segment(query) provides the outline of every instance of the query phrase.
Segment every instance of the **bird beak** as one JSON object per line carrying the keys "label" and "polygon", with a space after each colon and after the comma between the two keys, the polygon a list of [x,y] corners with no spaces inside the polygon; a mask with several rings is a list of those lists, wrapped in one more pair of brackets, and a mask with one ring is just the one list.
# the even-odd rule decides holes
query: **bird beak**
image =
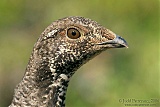
{"label": "bird beak", "polygon": [[128,48],[128,44],[127,44],[126,40],[121,37],[117,35],[114,36],[116,37],[112,40],[109,40],[105,42],[99,43],[97,44],[100,45],[109,45],[109,47],[114,48],[121,48],[125,47]]}

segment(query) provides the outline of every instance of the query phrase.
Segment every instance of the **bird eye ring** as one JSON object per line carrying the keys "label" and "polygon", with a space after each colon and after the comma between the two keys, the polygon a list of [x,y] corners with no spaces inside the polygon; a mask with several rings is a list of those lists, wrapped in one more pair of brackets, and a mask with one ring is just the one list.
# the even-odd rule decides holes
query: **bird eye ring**
{"label": "bird eye ring", "polygon": [[73,28],[69,28],[67,31],[67,36],[72,39],[76,39],[80,37],[81,35],[79,31],[77,29]]}

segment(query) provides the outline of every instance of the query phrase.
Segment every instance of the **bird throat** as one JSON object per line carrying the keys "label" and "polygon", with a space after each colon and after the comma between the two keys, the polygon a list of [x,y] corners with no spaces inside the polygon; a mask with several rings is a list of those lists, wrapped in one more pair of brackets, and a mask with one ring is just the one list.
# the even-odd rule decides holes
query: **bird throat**
{"label": "bird throat", "polygon": [[36,76],[36,84],[38,88],[39,86],[39,95],[38,97],[42,100],[46,102],[46,106],[51,106],[55,107],[53,106],[64,107],[65,105],[65,97],[68,85],[68,83],[73,72],[72,72],[69,74],[61,73],[64,72],[62,68],[60,72],[58,68],[55,69],[50,66],[52,65],[42,65],[38,71],[37,69]]}
{"label": "bird throat", "polygon": [[[76,67],[67,67],[67,65],[60,65],[56,59],[52,60],[45,59],[38,65],[40,65],[37,69],[37,70],[35,74],[35,82],[38,89],[37,96],[39,97],[39,101],[47,105],[43,105],[43,106],[50,107],[64,107],[65,105],[65,98],[68,85],[70,79],[73,74],[74,74],[75,70],[76,69],[71,69]],[[68,61],[67,64],[69,63]],[[71,62],[70,64],[72,65]]]}

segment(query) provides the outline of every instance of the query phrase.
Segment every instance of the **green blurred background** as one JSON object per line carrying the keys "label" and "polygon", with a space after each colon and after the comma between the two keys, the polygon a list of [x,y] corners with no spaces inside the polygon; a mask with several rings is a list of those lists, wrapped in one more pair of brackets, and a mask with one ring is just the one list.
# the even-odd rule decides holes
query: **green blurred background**
{"label": "green blurred background", "polygon": [[104,52],[79,69],[71,79],[67,94],[66,107],[124,107],[124,105],[118,101],[121,99],[138,99],[147,100],[153,98],[160,98],[160,77],[159,38],[159,23],[160,13],[159,11],[159,0],[81,0],[77,1],[71,0],[33,0],[35,1],[27,0],[0,0],[0,107],[7,107],[11,102],[15,86],[19,83],[22,78],[34,44],[41,33],[49,24],[55,20],[68,16],[83,16],[92,19],[126,39],[129,45],[129,49],[112,49]]}

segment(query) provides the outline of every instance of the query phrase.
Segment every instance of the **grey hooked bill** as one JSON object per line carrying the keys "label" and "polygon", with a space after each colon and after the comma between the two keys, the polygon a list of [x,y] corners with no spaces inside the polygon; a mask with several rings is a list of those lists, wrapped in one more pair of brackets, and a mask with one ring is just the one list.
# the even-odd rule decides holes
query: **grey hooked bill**
{"label": "grey hooked bill", "polygon": [[100,45],[104,45],[111,44],[115,45],[114,44],[119,46],[116,46],[116,48],[123,48],[124,47],[128,48],[128,45],[125,39],[124,39],[118,35],[116,35],[116,36],[113,40],[109,40],[105,42],[99,43],[97,44]]}

